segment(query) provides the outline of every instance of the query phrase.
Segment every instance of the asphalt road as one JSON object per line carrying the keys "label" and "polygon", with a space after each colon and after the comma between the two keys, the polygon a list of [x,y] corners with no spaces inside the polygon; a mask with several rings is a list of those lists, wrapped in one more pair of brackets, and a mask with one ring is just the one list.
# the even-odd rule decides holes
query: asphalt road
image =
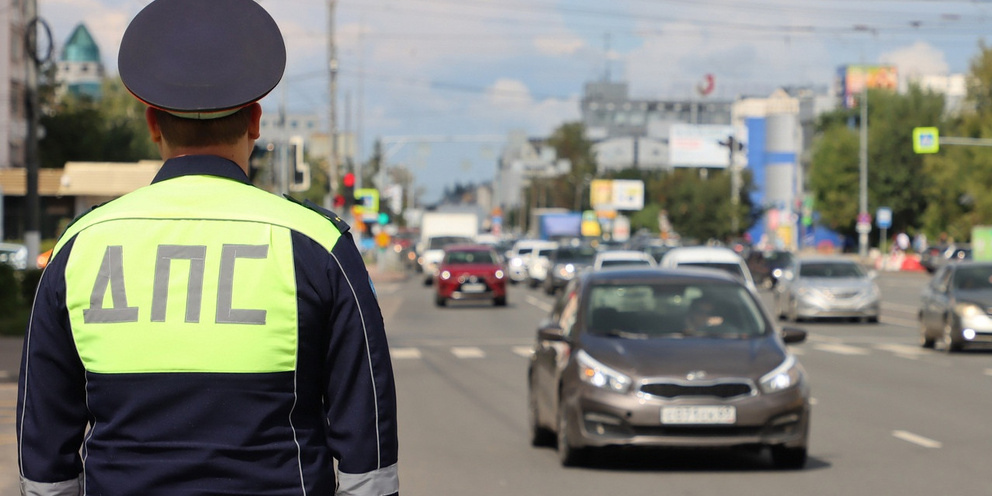
{"label": "asphalt road", "polygon": [[[974,351],[952,354],[918,348],[915,313],[920,288],[930,279],[926,274],[882,273],[879,279],[885,301],[881,323],[801,323],[810,333],[809,341],[792,347],[809,373],[814,401],[809,465],[803,471],[774,470],[765,454],[680,450],[618,454],[592,467],[562,469],[552,448],[532,448],[528,442],[525,375],[529,350],[538,321],[550,308],[550,297],[519,285],[511,288],[508,308],[497,308],[484,304],[459,304],[435,308],[431,291],[416,278],[378,282],[377,288],[389,335],[399,395],[401,493],[406,496],[471,494],[475,496],[568,494],[681,495],[862,495],[905,494],[992,495],[992,472],[986,468],[992,430],[987,418],[992,408],[992,351]],[[11,383],[0,382],[0,495],[17,494],[13,428],[14,390]],[[0,340],[0,361],[9,356],[14,340]]]}

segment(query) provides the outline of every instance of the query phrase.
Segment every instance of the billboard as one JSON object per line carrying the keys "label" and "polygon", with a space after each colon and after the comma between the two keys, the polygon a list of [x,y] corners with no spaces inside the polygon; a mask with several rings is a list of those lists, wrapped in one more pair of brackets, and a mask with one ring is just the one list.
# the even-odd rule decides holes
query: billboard
{"label": "billboard", "polygon": [[872,89],[885,89],[894,91],[898,89],[898,75],[896,66],[884,65],[847,65],[838,67],[837,81],[838,96],[842,98],[846,108],[852,108],[857,106],[857,97],[865,88]]}
{"label": "billboard", "polygon": [[604,180],[600,179],[591,181],[590,188],[590,204],[596,211],[619,210],[640,210],[644,208],[644,182],[640,180]]}
{"label": "billboard", "polygon": [[669,131],[669,163],[674,167],[691,167],[726,168],[729,164],[729,150],[719,142],[726,141],[728,137],[736,134],[733,126],[727,125],[708,125],[672,124]]}

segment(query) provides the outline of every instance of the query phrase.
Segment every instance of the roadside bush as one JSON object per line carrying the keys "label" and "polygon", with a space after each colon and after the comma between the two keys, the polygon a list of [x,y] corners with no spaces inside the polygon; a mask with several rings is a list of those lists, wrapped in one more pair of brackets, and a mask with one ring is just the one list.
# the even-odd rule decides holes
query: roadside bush
{"label": "roadside bush", "polygon": [[[29,317],[29,305],[23,295],[24,279],[25,275],[4,264],[0,264],[0,335],[24,335]],[[35,286],[37,283],[37,276],[35,276]],[[33,291],[30,298],[33,300]]]}

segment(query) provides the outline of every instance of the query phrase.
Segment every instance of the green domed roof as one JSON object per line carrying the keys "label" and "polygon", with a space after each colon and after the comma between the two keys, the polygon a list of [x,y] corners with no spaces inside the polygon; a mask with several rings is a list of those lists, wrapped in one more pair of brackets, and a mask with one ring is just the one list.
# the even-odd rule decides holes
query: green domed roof
{"label": "green domed roof", "polygon": [[78,24],[67,42],[61,54],[61,61],[76,62],[100,62],[100,54],[99,49],[89,32],[83,24]]}

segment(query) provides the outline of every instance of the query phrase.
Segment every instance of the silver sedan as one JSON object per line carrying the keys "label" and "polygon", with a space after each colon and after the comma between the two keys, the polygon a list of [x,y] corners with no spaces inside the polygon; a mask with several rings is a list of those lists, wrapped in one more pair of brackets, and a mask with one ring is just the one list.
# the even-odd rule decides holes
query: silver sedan
{"label": "silver sedan", "polygon": [[797,258],[785,270],[783,276],[775,291],[775,301],[776,311],[780,318],[784,318],[794,322],[801,319],[830,318],[854,318],[869,322],[877,322],[879,317],[881,293],[875,281],[875,274],[866,270],[856,261],[840,257]]}

